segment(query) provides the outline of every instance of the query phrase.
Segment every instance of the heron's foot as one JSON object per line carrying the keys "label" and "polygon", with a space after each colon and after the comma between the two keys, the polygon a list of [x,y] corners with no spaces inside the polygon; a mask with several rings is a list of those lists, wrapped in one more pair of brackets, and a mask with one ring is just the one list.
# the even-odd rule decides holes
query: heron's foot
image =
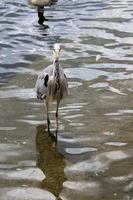
{"label": "heron's foot", "polygon": [[50,120],[48,116],[47,121],[47,130],[49,137],[51,135],[50,128]]}
{"label": "heron's foot", "polygon": [[45,29],[49,28],[49,26],[47,25],[42,24],[42,25],[44,28]]}
{"label": "heron's foot", "polygon": [[44,17],[44,21],[50,21],[45,17]]}
{"label": "heron's foot", "polygon": [[48,136],[51,136],[51,133],[49,127],[47,131],[48,132]]}
{"label": "heron's foot", "polygon": [[43,25],[44,21],[48,21],[48,19],[47,19],[43,16],[44,17],[40,17],[38,21],[39,24],[42,25]]}
{"label": "heron's foot", "polygon": [[51,133],[50,136],[51,139],[56,145],[57,141],[54,133]]}
{"label": "heron's foot", "polygon": [[44,30],[48,28],[49,28],[49,26],[44,24],[39,24],[41,25],[41,29],[45,29]]}
{"label": "heron's foot", "polygon": [[58,134],[57,136],[58,130],[56,130],[55,133],[55,137],[56,143],[58,140]]}

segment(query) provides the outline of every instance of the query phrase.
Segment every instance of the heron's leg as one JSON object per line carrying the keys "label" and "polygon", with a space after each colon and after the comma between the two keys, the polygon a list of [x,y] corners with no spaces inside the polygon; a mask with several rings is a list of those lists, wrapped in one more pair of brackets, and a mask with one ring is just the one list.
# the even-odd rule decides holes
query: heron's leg
{"label": "heron's leg", "polygon": [[49,104],[47,99],[46,101],[46,109],[47,119],[48,133],[50,137],[50,125],[49,112]]}
{"label": "heron's leg", "polygon": [[39,18],[38,22],[40,25],[44,25],[43,24],[44,21],[48,21],[44,16],[44,6],[38,6],[38,18]]}
{"label": "heron's leg", "polygon": [[58,114],[59,102],[57,102],[56,113],[55,112],[56,124],[56,133],[55,131],[56,135],[56,142],[57,140],[58,127]]}

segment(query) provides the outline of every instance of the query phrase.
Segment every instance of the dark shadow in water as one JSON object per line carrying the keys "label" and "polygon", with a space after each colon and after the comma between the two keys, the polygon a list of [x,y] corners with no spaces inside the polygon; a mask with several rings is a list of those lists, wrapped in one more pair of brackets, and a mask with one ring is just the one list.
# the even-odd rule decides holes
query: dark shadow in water
{"label": "dark shadow in water", "polygon": [[37,155],[37,167],[38,167],[42,170],[46,177],[47,178],[43,180],[42,184],[42,188],[49,191],[54,194],[57,198],[59,200],[60,200],[59,196],[63,187],[63,183],[66,179],[64,171],[65,165],[65,163],[64,158],[62,154],[58,152],[57,145],[56,147],[54,138],[49,137],[47,133],[47,131],[45,131],[46,127],[42,125],[41,125],[37,127],[36,143]]}

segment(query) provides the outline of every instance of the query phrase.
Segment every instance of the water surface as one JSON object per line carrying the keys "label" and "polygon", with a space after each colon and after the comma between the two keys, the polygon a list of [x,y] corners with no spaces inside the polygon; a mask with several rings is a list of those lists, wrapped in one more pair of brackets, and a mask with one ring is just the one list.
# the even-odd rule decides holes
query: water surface
{"label": "water surface", "polygon": [[[37,17],[36,10],[28,5],[26,1],[22,0],[19,1],[3,0],[0,3],[0,150],[1,154],[0,159],[0,200],[10,200],[14,199],[21,200],[51,200],[55,199],[70,200],[101,200],[105,199],[112,200],[129,200],[133,199],[133,150],[132,146],[133,138],[132,134],[133,128],[133,61],[132,53],[133,49],[133,2],[129,0],[110,1],[100,0],[93,1],[85,0],[81,1],[77,0],[70,1],[60,0],[53,6],[46,9],[45,14],[48,19],[49,29],[45,30],[37,24]],[[61,63],[65,71],[69,81],[69,95],[60,106],[59,115],[59,125],[58,144],[56,147],[54,140],[48,137],[46,129],[46,117],[43,104],[36,99],[34,87],[38,73],[52,62],[52,47],[55,42],[61,43],[62,48]],[[55,127],[54,114],[54,109],[55,105],[51,105],[52,131]]]}

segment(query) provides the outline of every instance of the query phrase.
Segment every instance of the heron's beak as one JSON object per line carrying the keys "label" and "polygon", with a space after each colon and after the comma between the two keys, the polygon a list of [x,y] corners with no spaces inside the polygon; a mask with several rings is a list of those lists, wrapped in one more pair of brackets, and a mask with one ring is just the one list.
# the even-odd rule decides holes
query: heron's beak
{"label": "heron's beak", "polygon": [[59,60],[60,53],[60,49],[57,49],[53,51],[53,54],[54,60]]}

